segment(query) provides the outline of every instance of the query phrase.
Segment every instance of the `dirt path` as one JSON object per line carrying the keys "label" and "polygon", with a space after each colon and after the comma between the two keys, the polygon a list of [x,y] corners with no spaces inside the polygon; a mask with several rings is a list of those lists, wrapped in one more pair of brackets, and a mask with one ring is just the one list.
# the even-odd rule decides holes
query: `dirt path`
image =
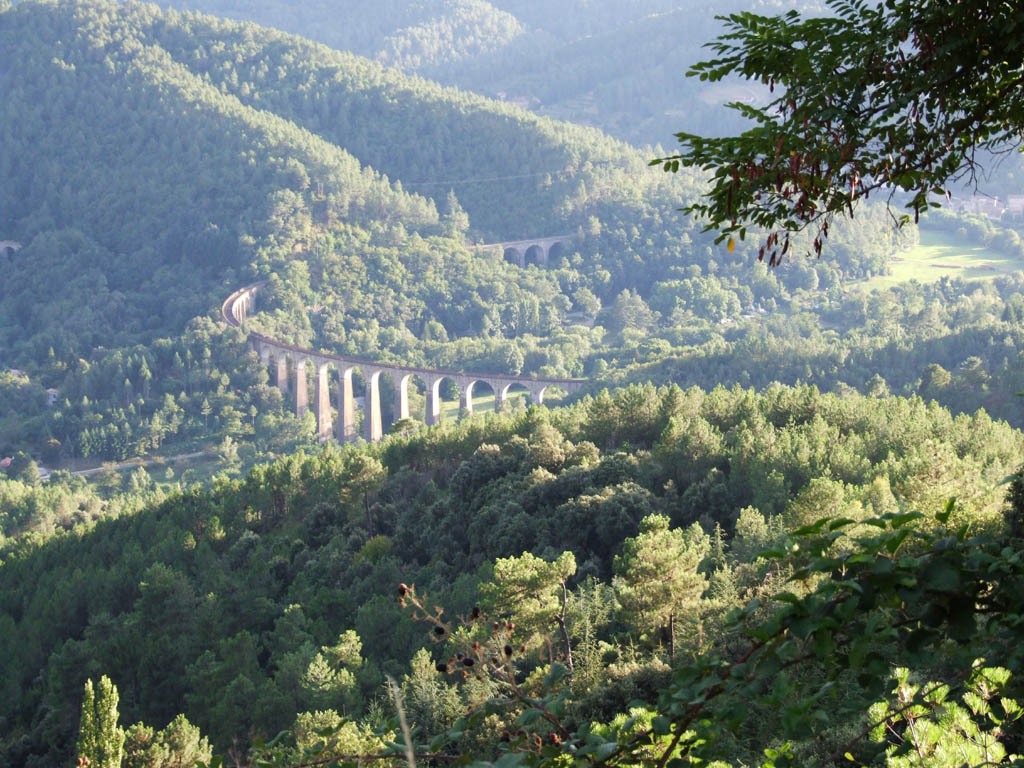
{"label": "dirt path", "polygon": [[[212,451],[207,450],[181,454],[142,459],[138,458],[117,464],[104,464],[98,467],[88,469],[71,471],[71,476],[91,476],[112,470],[116,471],[122,469],[148,466],[154,464],[174,463],[181,460],[190,459],[212,454]],[[41,466],[40,471],[41,480],[47,477],[55,470],[47,469],[44,472]]]}

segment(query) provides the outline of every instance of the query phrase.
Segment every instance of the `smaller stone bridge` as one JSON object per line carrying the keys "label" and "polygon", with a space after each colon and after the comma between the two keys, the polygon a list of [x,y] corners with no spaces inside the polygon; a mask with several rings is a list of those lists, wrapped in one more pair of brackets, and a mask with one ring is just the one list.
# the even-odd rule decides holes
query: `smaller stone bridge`
{"label": "smaller stone bridge", "polygon": [[[536,378],[503,374],[475,373],[399,365],[323,352],[284,343],[250,331],[249,342],[263,364],[272,367],[275,385],[284,392],[292,391],[295,414],[300,415],[310,408],[306,369],[311,365],[315,368],[315,389],[313,401],[319,439],[326,443],[334,434],[339,442],[349,442],[356,439],[356,400],[353,389],[353,371],[359,368],[366,385],[364,404],[365,415],[363,436],[369,441],[379,441],[383,435],[380,386],[381,374],[387,374],[394,383],[394,421],[409,418],[408,385],[414,376],[421,380],[426,390],[426,423],[431,426],[440,420],[441,384],[446,378],[458,387],[461,409],[472,413],[474,386],[483,381],[494,393],[496,411],[500,411],[513,387],[525,388],[534,403],[541,404],[547,387],[557,386],[569,392],[577,392],[587,381],[583,379]],[[265,283],[259,283],[237,290],[222,305],[222,318],[232,326],[241,327],[248,314],[254,310],[257,295]],[[333,425],[330,392],[330,371],[333,367],[338,378],[337,395],[338,423]]]}
{"label": "smaller stone bridge", "polygon": [[0,240],[0,256],[5,257],[9,257],[22,248],[21,243],[10,240]]}
{"label": "smaller stone bridge", "polygon": [[552,258],[556,258],[562,252],[567,252],[575,237],[574,235],[556,235],[545,237],[485,244],[474,246],[478,250],[488,250],[500,253],[505,260],[524,268],[529,264],[533,264],[546,266]]}

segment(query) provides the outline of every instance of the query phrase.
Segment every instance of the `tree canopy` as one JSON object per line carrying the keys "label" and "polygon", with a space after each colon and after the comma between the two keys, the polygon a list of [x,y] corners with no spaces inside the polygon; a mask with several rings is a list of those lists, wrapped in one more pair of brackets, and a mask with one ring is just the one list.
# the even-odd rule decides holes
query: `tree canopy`
{"label": "tree canopy", "polygon": [[[713,82],[736,76],[763,83],[776,96],[763,107],[737,102],[731,105],[756,124],[738,136],[712,139],[679,132],[680,153],[651,161],[672,172],[685,165],[713,172],[707,196],[684,209],[707,217],[708,229],[720,229],[719,240],[745,238],[748,227],[757,226],[769,231],[758,255],[774,266],[792,245],[791,233],[810,227],[817,229],[811,248],[820,255],[832,216],[853,213],[856,203],[874,193],[905,204],[916,220],[954,180],[976,181],[984,153],[1007,151],[1020,144],[1024,122],[1024,8],[1014,3],[967,2],[937,3],[920,0],[887,0],[877,5],[860,0],[828,0],[834,16],[803,18],[795,10],[773,18],[745,12],[722,17],[727,31],[709,46],[718,57],[696,64],[688,74]],[[909,212],[897,220],[909,221]]]}

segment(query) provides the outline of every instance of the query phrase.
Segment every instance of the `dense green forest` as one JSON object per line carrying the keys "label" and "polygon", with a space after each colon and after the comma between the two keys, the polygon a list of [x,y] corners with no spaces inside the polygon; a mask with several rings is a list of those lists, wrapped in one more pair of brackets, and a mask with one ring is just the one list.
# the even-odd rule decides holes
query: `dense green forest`
{"label": "dense green forest", "polygon": [[[959,496],[954,516],[980,530],[1000,528],[1003,490],[996,483],[1017,465],[1024,443],[1020,433],[981,415],[955,417],[918,399],[823,395],[813,388],[685,390],[645,386],[585,399],[573,407],[466,422],[373,446],[295,455],[213,488],[146,498],[141,505],[54,539],[20,538],[7,547],[0,572],[5,762],[10,765],[51,765],[70,757],[83,681],[106,673],[118,687],[122,720],[162,728],[182,712],[224,753],[236,739],[270,738],[304,711],[335,711],[361,727],[379,724],[383,674],[401,679],[415,722],[430,734],[448,726],[483,694],[472,681],[456,686],[437,678],[426,634],[393,599],[397,582],[414,583],[451,614],[467,613],[488,595],[502,559],[531,552],[548,561],[568,551],[575,563],[568,631],[578,659],[571,718],[608,721],[631,699],[651,701],[668,673],[662,622],[628,608],[630,578],[622,543],[644,530],[684,530],[694,583],[674,640],[677,654],[695,652],[731,607],[782,588],[787,566],[757,557],[790,529],[827,514],[859,521],[898,510],[941,508],[949,495]],[[545,662],[548,627],[524,625],[514,642],[524,644],[523,672]],[[26,529],[49,530],[60,513],[43,501],[20,522]],[[5,508],[39,492],[7,480]],[[485,731],[465,746],[488,754]]]}
{"label": "dense green forest", "polygon": [[[827,261],[796,259],[773,271],[750,265],[761,241],[755,234],[729,252],[678,211],[679,202],[700,192],[699,181],[646,170],[644,154],[598,133],[387,70],[368,60],[253,25],[129,4],[54,2],[11,5],[0,17],[7,65],[0,76],[5,110],[20,117],[3,123],[0,235],[24,247],[5,252],[0,311],[3,365],[28,373],[2,379],[0,454],[27,451],[50,466],[69,459],[116,460],[160,450],[191,450],[227,438],[256,447],[243,458],[294,448],[309,440],[308,426],[290,416],[262,370],[238,346],[238,334],[204,317],[224,295],[249,280],[270,278],[266,304],[252,325],[283,339],[354,355],[442,367],[592,378],[596,387],[628,380],[689,385],[794,383],[921,395],[966,413],[980,407],[1020,425],[1015,375],[1021,294],[1017,278],[914,286],[870,295],[853,283],[888,271],[892,254],[917,242],[916,228],[893,230],[885,206],[867,208],[833,235]],[[544,267],[516,268],[491,251],[474,251],[466,242],[544,234],[567,232],[573,237]],[[1017,258],[1021,255],[1020,234],[1008,223],[934,215],[924,224]]]}
{"label": "dense green forest", "polygon": [[[777,699],[716,684],[706,755],[735,765],[758,765],[789,738],[798,761],[832,754],[929,680],[951,680],[954,651],[929,629],[914,641],[935,657],[904,655],[891,635],[870,635],[883,612],[926,601],[929,621],[970,651],[1015,668],[1010,646],[982,642],[1005,618],[973,617],[948,583],[966,573],[961,554],[986,567],[974,608],[1017,584],[1024,483],[1006,484],[1023,455],[1024,272],[1001,268],[980,279],[945,278],[874,289],[925,231],[1016,263],[1024,257],[1021,223],[936,211],[899,230],[884,205],[866,206],[832,232],[824,259],[806,259],[807,240],[777,269],[758,263],[758,232],[726,248],[678,209],[704,189],[700,176],[647,168],[652,151],[629,146],[653,132],[722,125],[694,82],[673,91],[695,44],[715,34],[706,3],[519,2],[251,3],[121,3],[110,0],[0,0],[0,243],[0,319],[0,460],[0,581],[0,767],[67,765],[80,753],[79,726],[119,709],[126,768],[172,768],[217,754],[245,765],[251,748],[288,729],[265,756],[283,766],[316,759],[321,737],[348,754],[377,754],[399,735],[387,678],[395,679],[418,744],[486,760],[511,746],[542,760],[563,728],[617,750],[642,726],[657,734],[691,676],[717,663],[735,664],[747,639],[768,647],[772,626],[852,581],[878,587],[835,652],[819,624],[798,659],[772,658],[786,669],[815,654],[829,663],[855,645],[856,671],[750,672]],[[233,290],[257,280],[268,281],[245,328],[345,355],[441,368],[589,379],[586,388],[550,409],[515,404],[499,414],[450,415],[436,429],[407,424],[377,445],[317,446],[311,412],[296,417],[239,330],[220,321],[219,304]],[[1011,703],[1021,685],[980,664],[976,677],[955,679],[936,716],[955,716],[966,685],[974,724],[947,727],[952,746],[984,742],[995,755],[1023,751]],[[480,243],[566,234],[546,264],[515,265]],[[884,750],[924,743],[900,725],[855,758],[866,764],[905,765]],[[793,728],[790,713],[812,699],[822,714],[815,735]],[[153,463],[78,477],[78,468],[144,456]],[[535,98],[540,115],[469,91]],[[512,672],[513,703],[502,680],[473,673],[469,662]],[[1015,191],[1016,162],[992,177],[1002,194]],[[208,468],[180,470],[173,454],[202,455]],[[533,731],[538,702],[559,710]],[[931,585],[910,593],[919,566]],[[551,119],[581,116],[603,130]],[[252,24],[254,19],[319,41]],[[190,7],[248,20],[220,20]]]}
{"label": "dense green forest", "polygon": [[[6,366],[27,371],[30,380],[11,378],[0,411],[3,453],[27,449],[50,462],[75,458],[121,459],[165,447],[192,448],[205,436],[238,440],[267,426],[269,443],[296,445],[296,430],[258,369],[239,358],[236,336],[199,316],[245,280],[276,278],[261,325],[283,337],[360,355],[445,366],[555,375],[593,375],[600,372],[618,344],[678,323],[671,306],[649,307],[684,278],[696,278],[695,313],[709,323],[756,309],[755,294],[740,286],[751,251],[746,245],[720,266],[699,226],[677,213],[679,195],[695,194],[698,187],[646,169],[644,155],[593,131],[536,117],[526,112],[382,69],[371,62],[251,25],[159,11],[150,5],[19,3],[0,16],[7,66],[0,77],[5,109],[20,119],[4,121],[0,163],[8,182],[0,191],[3,237],[24,247],[6,253],[0,293],[0,330]],[[881,272],[895,241],[881,208],[836,237],[836,261],[819,268],[826,282]],[[466,246],[466,241],[567,232],[575,243],[545,269],[521,269]],[[788,299],[791,289],[814,281],[800,264],[766,300]],[[44,404],[47,387],[60,391],[52,409]]]}

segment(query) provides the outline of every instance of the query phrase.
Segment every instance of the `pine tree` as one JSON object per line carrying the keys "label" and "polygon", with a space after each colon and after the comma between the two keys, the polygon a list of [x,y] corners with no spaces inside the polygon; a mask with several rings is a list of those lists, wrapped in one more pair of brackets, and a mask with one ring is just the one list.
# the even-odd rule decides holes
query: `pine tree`
{"label": "pine tree", "polygon": [[699,625],[699,602],[707,586],[707,578],[697,569],[712,547],[710,540],[696,523],[687,530],[671,528],[669,518],[662,515],[649,515],[641,521],[638,536],[625,540],[622,554],[615,557],[613,566],[615,573],[614,586],[625,619],[653,639],[659,631],[667,631],[670,656],[674,656],[677,619],[692,618]]}

